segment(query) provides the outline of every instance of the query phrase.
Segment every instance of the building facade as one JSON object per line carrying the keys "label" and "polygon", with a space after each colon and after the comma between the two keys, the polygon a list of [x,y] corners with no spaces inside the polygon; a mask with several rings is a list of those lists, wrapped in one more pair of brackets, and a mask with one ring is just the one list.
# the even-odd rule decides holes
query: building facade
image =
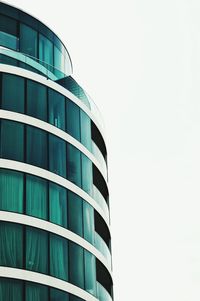
{"label": "building facade", "polygon": [[56,34],[40,21],[21,10],[0,1],[0,301],[111,301],[113,297],[108,185],[107,180],[107,154],[102,123],[99,113],[95,105],[87,94],[72,77],[72,63],[67,50]]}

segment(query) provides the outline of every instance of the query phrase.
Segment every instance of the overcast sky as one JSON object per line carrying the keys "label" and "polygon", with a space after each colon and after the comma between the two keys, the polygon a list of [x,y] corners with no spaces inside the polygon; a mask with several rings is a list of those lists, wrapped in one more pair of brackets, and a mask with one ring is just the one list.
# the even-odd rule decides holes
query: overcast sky
{"label": "overcast sky", "polygon": [[114,285],[115,301],[200,301],[200,125],[200,0],[59,0],[55,1],[39,0],[10,0],[6,2],[20,7],[38,17],[59,35],[70,52],[74,67],[74,76],[92,97],[102,112],[106,126],[109,161],[110,196],[113,242]]}

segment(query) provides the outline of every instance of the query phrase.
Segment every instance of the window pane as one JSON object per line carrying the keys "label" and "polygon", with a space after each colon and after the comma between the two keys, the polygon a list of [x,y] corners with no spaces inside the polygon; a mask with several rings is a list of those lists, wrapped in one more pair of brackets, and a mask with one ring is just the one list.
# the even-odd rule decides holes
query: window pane
{"label": "window pane", "polygon": [[37,177],[31,176],[26,176],[26,214],[45,219],[47,219],[47,182]]}
{"label": "window pane", "polygon": [[45,37],[43,35],[39,34],[39,59],[44,62],[44,66],[46,66],[46,64],[51,64],[49,65],[53,66],[53,46],[52,42]]}
{"label": "window pane", "polygon": [[8,278],[2,278],[1,276],[0,281],[0,300],[3,301],[22,301],[23,299],[23,285],[22,281],[20,281]]}
{"label": "window pane", "polygon": [[50,275],[64,280],[68,280],[68,242],[67,240],[56,235],[50,234]]}
{"label": "window pane", "polygon": [[49,170],[55,173],[64,177],[66,177],[66,142],[63,140],[53,135],[49,135]]}
{"label": "window pane", "polygon": [[5,266],[20,268],[22,268],[23,262],[23,237],[22,226],[17,224],[13,223],[0,222],[0,265]]}
{"label": "window pane", "polygon": [[80,110],[78,106],[71,101],[69,100],[67,100],[67,107],[66,111],[67,111],[66,115],[67,123],[67,132],[73,137],[79,141],[80,141]]}
{"label": "window pane", "polygon": [[17,36],[17,22],[12,18],[10,18],[4,15],[0,14],[0,31],[5,32],[9,34]]}
{"label": "window pane", "polygon": [[27,126],[27,163],[35,165],[43,168],[47,168],[47,134],[43,131],[36,128]]}
{"label": "window pane", "polygon": [[17,212],[22,213],[23,211],[23,174],[19,172],[10,171],[5,169],[0,169],[0,210],[3,210]]}
{"label": "window pane", "polygon": [[45,121],[47,120],[47,91],[46,87],[37,83],[33,81],[28,80],[27,83],[27,114],[29,115]]}
{"label": "window pane", "polygon": [[13,50],[18,50],[19,39],[15,36],[4,32],[0,31],[0,45],[3,46],[4,46]]}
{"label": "window pane", "polygon": [[89,252],[85,250],[84,249],[85,261],[85,289],[90,293],[93,295],[96,295],[96,265],[95,256]]}
{"label": "window pane", "polygon": [[66,189],[61,187],[61,186],[54,184],[50,182],[49,187],[49,207],[50,221],[57,224],[67,228],[67,196]]}
{"label": "window pane", "polygon": [[13,111],[21,113],[24,113],[24,79],[21,77],[13,75],[7,74],[3,74],[2,79],[2,109]]}
{"label": "window pane", "polygon": [[84,223],[83,221],[84,227],[84,238],[90,242],[92,244],[94,244],[94,230],[95,232],[94,225],[94,210],[92,206],[86,202],[84,200],[83,205],[83,215]]}
{"label": "window pane", "polygon": [[69,294],[63,291],[57,289],[51,288],[50,289],[50,301],[69,301]]}
{"label": "window pane", "polygon": [[27,227],[26,230],[26,267],[29,271],[30,270],[43,273],[47,273],[48,269],[48,234],[44,231],[33,228]]}
{"label": "window pane", "polygon": [[59,128],[65,130],[65,97],[55,91],[51,89],[49,89],[49,122]]}
{"label": "window pane", "polygon": [[70,266],[69,274],[70,282],[73,284],[79,286],[79,287],[84,288],[84,269],[83,252],[83,248],[76,244],[69,241],[69,254],[70,262],[69,260]]}
{"label": "window pane", "polygon": [[59,49],[55,46],[54,47],[54,65],[56,69],[59,69],[54,71],[56,72],[55,73],[58,77],[62,74],[58,71],[60,70],[60,71],[64,72],[65,70],[65,61],[64,56]]}
{"label": "window pane", "polygon": [[37,54],[37,32],[28,26],[24,25],[26,24],[21,23],[20,26],[20,52],[27,54],[31,56],[35,57],[39,56]]}
{"label": "window pane", "polygon": [[41,285],[34,283],[30,282],[26,282],[26,301],[48,301],[48,287],[43,285]]}
{"label": "window pane", "polygon": [[93,177],[92,167],[92,163],[83,153],[82,155],[82,187],[84,191],[88,193],[88,194],[92,196]]}
{"label": "window pane", "polygon": [[70,295],[70,301],[84,301],[84,300],[74,295]]}
{"label": "window pane", "polygon": [[83,236],[83,209],[82,204],[83,202],[81,198],[77,195],[69,191],[68,194],[68,224],[69,230],[70,230],[81,236]]}
{"label": "window pane", "polygon": [[4,120],[2,120],[1,123],[1,157],[7,159],[15,160],[20,161],[24,161],[24,143],[23,145],[24,139],[24,125],[16,122]]}
{"label": "window pane", "polygon": [[78,186],[81,187],[81,152],[76,148],[70,144],[67,144],[67,176],[68,180],[72,182]]}
{"label": "window pane", "polygon": [[80,110],[81,129],[81,142],[87,149],[91,151],[91,121],[89,117],[84,111]]}

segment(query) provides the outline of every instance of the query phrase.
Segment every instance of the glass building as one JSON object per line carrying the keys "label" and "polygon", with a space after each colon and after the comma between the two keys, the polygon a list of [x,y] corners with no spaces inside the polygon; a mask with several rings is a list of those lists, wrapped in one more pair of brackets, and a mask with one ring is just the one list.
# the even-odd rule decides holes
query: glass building
{"label": "glass building", "polygon": [[101,116],[92,100],[72,76],[72,64],[68,51],[55,33],[37,19],[21,10],[0,1],[0,301],[112,301],[113,295],[109,209],[109,197],[107,180],[107,153]]}

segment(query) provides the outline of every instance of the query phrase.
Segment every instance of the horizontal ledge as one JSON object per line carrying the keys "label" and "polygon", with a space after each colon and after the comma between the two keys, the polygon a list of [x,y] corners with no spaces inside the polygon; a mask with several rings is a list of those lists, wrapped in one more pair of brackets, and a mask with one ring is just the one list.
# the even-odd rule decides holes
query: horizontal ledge
{"label": "horizontal ledge", "polygon": [[54,277],[35,272],[30,271],[26,270],[0,266],[0,277],[10,278],[15,279],[27,281],[29,281],[40,284],[52,287],[58,289],[62,290],[69,293],[81,298],[84,300],[89,301],[97,301],[99,300],[84,290],[68,282],[58,279]]}
{"label": "horizontal ledge", "polygon": [[82,247],[94,255],[106,268],[112,277],[112,272],[107,260],[101,252],[83,238],[69,230],[64,228],[60,226],[44,220],[34,217],[22,214],[12,212],[4,211],[0,211],[0,221],[10,222],[24,225],[28,226],[35,227],[42,230],[47,231],[60,236],[74,242]]}

